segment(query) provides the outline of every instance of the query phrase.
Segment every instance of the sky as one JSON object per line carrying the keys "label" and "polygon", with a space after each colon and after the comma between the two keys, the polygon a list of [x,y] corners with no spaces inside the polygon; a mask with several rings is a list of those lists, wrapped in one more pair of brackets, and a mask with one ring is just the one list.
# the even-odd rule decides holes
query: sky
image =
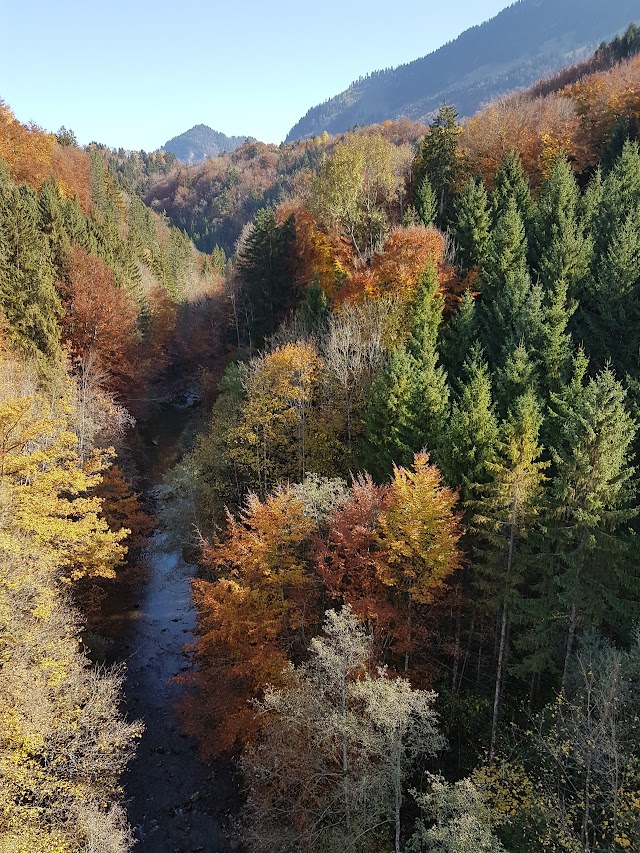
{"label": "sky", "polygon": [[95,3],[84,0],[4,0],[2,11],[3,44],[0,53],[0,97],[22,122],[32,121],[52,132],[64,125],[75,132],[80,145],[95,141],[117,148],[153,150],[200,122],[229,135],[252,135],[265,142],[279,143],[309,108],[344,90],[352,81],[372,71],[411,61],[428,53],[511,4],[511,0],[331,0],[208,0],[156,0],[105,0]]}

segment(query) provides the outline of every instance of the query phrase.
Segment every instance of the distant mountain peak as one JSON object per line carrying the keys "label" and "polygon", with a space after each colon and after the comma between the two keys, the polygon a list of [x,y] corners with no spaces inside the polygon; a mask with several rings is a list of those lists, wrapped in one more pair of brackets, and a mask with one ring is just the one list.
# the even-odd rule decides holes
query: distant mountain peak
{"label": "distant mountain peak", "polygon": [[343,92],[308,111],[287,135],[287,142],[319,136],[325,131],[331,134],[343,133],[358,125],[375,124],[404,117],[427,122],[444,100],[456,106],[461,116],[471,116],[484,104],[515,89],[523,88],[590,53],[601,42],[610,38],[639,17],[638,0],[540,0],[519,0],[482,25],[469,28],[457,38],[428,55],[396,68],[373,72],[362,77]]}
{"label": "distant mountain peak", "polygon": [[208,158],[217,156],[222,153],[232,151],[246,142],[256,141],[253,137],[243,136],[228,136],[223,133],[216,131],[204,124],[199,124],[166,142],[161,149],[173,153],[179,161],[189,164],[202,162]]}

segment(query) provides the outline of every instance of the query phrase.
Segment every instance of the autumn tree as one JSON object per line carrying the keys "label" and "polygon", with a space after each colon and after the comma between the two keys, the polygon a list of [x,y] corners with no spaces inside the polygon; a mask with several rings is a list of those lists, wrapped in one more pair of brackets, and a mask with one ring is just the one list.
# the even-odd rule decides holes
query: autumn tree
{"label": "autumn tree", "polygon": [[208,574],[194,582],[193,593],[198,615],[194,650],[198,668],[193,678],[197,692],[185,709],[188,726],[199,738],[206,753],[232,749],[238,744],[251,739],[256,732],[256,716],[247,700],[260,695],[268,684],[280,685],[290,655],[295,652],[314,617],[314,587],[307,567],[306,554],[311,536],[316,528],[315,521],[306,514],[302,502],[289,487],[280,487],[263,501],[250,493],[237,519],[228,512],[225,536],[205,545],[203,559]]}
{"label": "autumn tree", "polygon": [[358,258],[363,261],[369,258],[376,250],[386,234],[391,215],[398,209],[410,155],[408,146],[399,147],[386,140],[378,130],[367,133],[349,133],[325,159],[313,184],[311,195],[311,206],[317,217],[328,229],[336,229],[349,239]]}
{"label": "autumn tree", "polygon": [[243,838],[248,849],[255,853],[296,849],[315,853],[328,848],[373,851],[385,838],[400,852],[402,801],[405,781],[418,755],[432,755],[445,744],[437,729],[437,719],[432,709],[434,694],[412,689],[407,681],[389,678],[384,670],[370,673],[372,662],[368,636],[348,607],[337,613],[327,611],[323,636],[312,640],[310,662],[288,671],[289,683],[278,689],[270,688],[257,706],[262,722],[262,733],[256,747],[243,755],[242,766],[249,794],[243,817]]}

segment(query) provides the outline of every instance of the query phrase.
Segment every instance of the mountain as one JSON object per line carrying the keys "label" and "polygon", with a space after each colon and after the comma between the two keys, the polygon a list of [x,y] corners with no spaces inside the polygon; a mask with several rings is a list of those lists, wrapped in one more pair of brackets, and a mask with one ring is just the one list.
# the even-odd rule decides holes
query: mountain
{"label": "mountain", "polygon": [[186,163],[196,163],[204,161],[208,158],[217,156],[221,153],[232,151],[247,141],[255,141],[253,137],[227,136],[220,132],[215,131],[206,125],[200,124],[164,143],[161,150],[172,152],[179,161]]}
{"label": "mountain", "polygon": [[310,138],[324,132],[341,133],[357,125],[365,125],[405,116],[417,120],[428,120],[444,100],[455,105],[462,116],[471,116],[485,103],[509,91],[530,85],[538,79],[580,59],[590,50],[623,29],[638,16],[638,0],[520,0],[483,24],[463,32],[458,38],[425,57],[394,69],[377,71],[353,83],[346,91],[311,109],[289,132],[287,141]]}

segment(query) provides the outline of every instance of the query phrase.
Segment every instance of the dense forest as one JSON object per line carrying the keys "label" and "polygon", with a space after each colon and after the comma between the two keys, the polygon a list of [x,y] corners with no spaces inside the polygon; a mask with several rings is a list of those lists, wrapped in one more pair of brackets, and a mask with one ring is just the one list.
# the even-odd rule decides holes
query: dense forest
{"label": "dense forest", "polygon": [[444,103],[430,126],[394,122],[280,147],[251,143],[197,167],[177,166],[168,156],[78,147],[68,130],[52,135],[18,123],[7,106],[0,105],[0,442],[0,547],[3,553],[0,587],[0,850],[125,853],[133,844],[121,778],[143,726],[122,713],[123,666],[107,667],[87,648],[87,631],[100,632],[104,597],[140,556],[154,521],[138,487],[137,436],[160,400],[198,379],[203,400],[199,436],[168,476],[159,517],[200,565],[191,589],[198,622],[181,683],[180,723],[211,768],[231,763],[240,779],[227,848],[256,853],[355,851],[362,853],[606,851],[640,850],[640,579],[638,466],[640,399],[640,38],[634,26],[584,64],[493,104],[462,125],[454,108]]}

